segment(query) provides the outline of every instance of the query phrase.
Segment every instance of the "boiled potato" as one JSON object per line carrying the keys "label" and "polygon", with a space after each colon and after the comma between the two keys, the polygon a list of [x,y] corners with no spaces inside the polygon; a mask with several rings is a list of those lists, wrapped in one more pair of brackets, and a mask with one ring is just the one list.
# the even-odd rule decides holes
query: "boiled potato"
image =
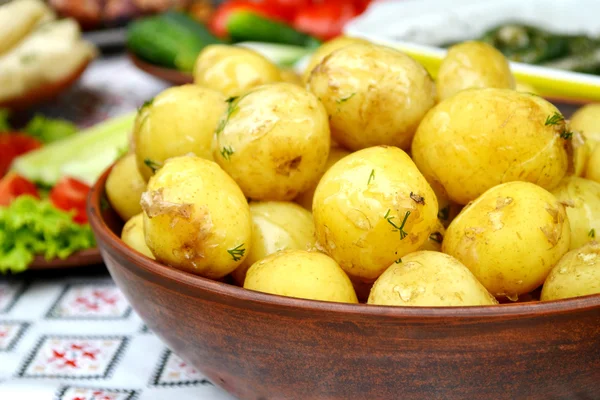
{"label": "boiled potato", "polygon": [[431,251],[420,251],[406,255],[398,262],[391,265],[377,280],[373,286],[367,304],[398,306],[426,306],[430,307],[443,306],[469,306],[492,305],[497,304],[496,300],[464,265],[454,258],[442,253]]}
{"label": "boiled potato", "polygon": [[153,260],[155,258],[145,241],[143,226],[143,213],[139,213],[127,221],[124,226],[121,235],[121,239],[130,247]]}
{"label": "boiled potato", "polygon": [[426,242],[421,246],[419,250],[424,250],[442,252],[442,244],[446,229],[440,220],[438,219],[437,223],[428,238]]}
{"label": "boiled potato", "polygon": [[351,303],[358,303],[357,298],[350,280],[336,262],[329,257],[321,253],[301,250],[286,250],[275,253],[252,265],[248,271],[244,285],[246,289],[284,296],[325,301]]}
{"label": "boiled potato", "polygon": [[591,154],[587,166],[585,177],[596,182],[600,182],[600,146],[596,146],[595,150]]}
{"label": "boiled potato", "polygon": [[553,195],[544,189],[531,183],[518,181],[499,185],[487,191],[464,209],[449,226],[443,241],[442,250],[462,262],[492,294],[498,297],[506,297],[514,301],[520,295],[530,292],[542,284],[552,268],[568,250],[570,245],[570,227],[565,208]]}
{"label": "boiled potato", "polygon": [[308,82],[310,75],[316,66],[322,62],[324,58],[333,52],[343,47],[353,44],[361,43],[362,44],[370,44],[367,40],[345,36],[340,36],[321,45],[311,56],[302,77],[304,84]]}
{"label": "boiled potato", "polygon": [[396,147],[378,146],[355,152],[339,161],[325,173],[316,190],[313,203],[313,213],[318,243],[324,251],[337,261],[347,274],[365,282],[374,281],[390,264],[407,254],[417,250],[424,244],[437,223],[438,206],[435,194],[406,153]]}
{"label": "boiled potato", "polygon": [[190,84],[166,89],[140,109],[134,125],[134,144],[138,168],[147,181],[154,172],[168,158],[192,153],[199,157],[212,160],[212,146],[213,135],[221,116],[227,107],[224,96],[215,91]]}
{"label": "boiled potato", "polygon": [[236,46],[222,45],[210,45],[205,47],[199,55],[194,68],[194,83],[198,85],[222,92],[225,96],[238,96],[259,85],[282,81],[282,76],[276,65],[260,54],[250,49]]}
{"label": "boiled potato", "polygon": [[137,167],[135,154],[128,154],[117,161],[108,176],[106,183],[106,194],[112,207],[124,221],[128,221],[136,215],[142,212],[140,204],[141,196],[146,187],[146,182],[141,175]]}
{"label": "boiled potato", "polygon": [[316,66],[309,78],[308,87],[324,104],[329,116],[333,140],[352,151],[378,145],[393,145],[405,149],[409,148],[416,129],[426,112],[435,104],[435,89],[433,81],[424,67],[410,57],[397,50],[383,46],[367,44],[353,44],[342,48],[332,53]]}
{"label": "boiled potato", "polygon": [[439,68],[436,85],[438,93],[438,101],[446,99],[465,89],[472,88],[494,88],[515,89],[515,80],[510,70],[509,63],[502,53],[489,44],[475,41],[468,41],[450,47]]}
{"label": "boiled potato", "polygon": [[280,72],[282,81],[298,85],[299,86],[304,87],[304,83],[302,82],[302,78],[292,69],[282,69]]}
{"label": "boiled potato", "polygon": [[588,104],[577,110],[572,116],[570,121],[571,129],[582,133],[590,144],[592,151],[600,142],[600,104]]}
{"label": "boiled potato", "polygon": [[535,89],[535,87],[529,84],[521,82],[516,82],[515,89],[516,91],[527,93],[539,95],[541,94]]}
{"label": "boiled potato", "polygon": [[278,83],[260,86],[241,97],[230,101],[229,108],[221,120],[214,143],[214,158],[221,166],[240,186],[246,196],[254,200],[291,200],[314,185],[322,174],[329,154],[330,138],[327,115],[322,105],[314,95],[302,88],[289,83]]}
{"label": "boiled potato", "polygon": [[595,238],[595,232],[600,232],[600,183],[595,182],[587,179],[571,176],[563,179],[558,186],[552,192],[559,201],[565,205],[571,229],[571,241],[570,250],[577,249]]}
{"label": "boiled potato", "polygon": [[250,202],[250,211],[252,216],[253,228],[252,239],[246,259],[232,274],[238,284],[243,285],[248,268],[253,264],[269,255],[282,250],[293,249],[308,250],[315,247],[315,231],[313,219],[311,213],[298,205],[290,202],[273,202]]}
{"label": "boiled potato", "polygon": [[[310,211],[312,210],[312,204],[314,195],[318,182],[314,183],[313,187],[299,195],[295,200],[299,204],[303,207]],[[351,153],[346,150],[338,147],[331,147],[328,159],[326,163],[325,170],[324,172],[330,168],[338,161]]]}
{"label": "boiled potato", "polygon": [[459,204],[467,204],[489,189],[501,183],[518,180],[533,182],[546,189],[555,188],[566,173],[568,166],[568,159],[564,144],[569,138],[564,118],[553,105],[537,96],[506,89],[487,88],[465,90],[439,103],[424,118],[417,131],[412,146],[412,156],[419,169],[429,181],[441,184],[451,200]]}
{"label": "boiled potato", "polygon": [[593,241],[580,248],[571,251],[564,256],[552,270],[548,276],[544,284],[541,295],[541,301],[554,300],[596,294],[600,293],[600,243]]}
{"label": "boiled potato", "polygon": [[141,202],[144,213],[144,229],[146,242],[156,259],[168,265],[209,278],[220,278],[234,271],[245,259],[247,250],[251,244],[252,224],[249,206],[242,192],[232,179],[215,163],[194,156],[181,156],[168,159],[150,180]]}

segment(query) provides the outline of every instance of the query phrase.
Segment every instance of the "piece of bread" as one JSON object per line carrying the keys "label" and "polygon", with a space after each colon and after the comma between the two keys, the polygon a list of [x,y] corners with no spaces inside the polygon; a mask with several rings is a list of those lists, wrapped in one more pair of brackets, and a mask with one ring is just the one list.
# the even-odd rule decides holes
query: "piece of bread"
{"label": "piece of bread", "polygon": [[70,76],[96,55],[96,50],[93,45],[81,39],[81,34],[77,22],[71,18],[57,21],[49,22],[39,27],[8,53],[0,56],[0,102],[18,97],[45,84],[57,82]]}
{"label": "piece of bread", "polygon": [[52,18],[53,13],[47,5],[42,0],[15,0],[0,6],[0,56],[14,47],[36,28],[39,22],[45,19]]}

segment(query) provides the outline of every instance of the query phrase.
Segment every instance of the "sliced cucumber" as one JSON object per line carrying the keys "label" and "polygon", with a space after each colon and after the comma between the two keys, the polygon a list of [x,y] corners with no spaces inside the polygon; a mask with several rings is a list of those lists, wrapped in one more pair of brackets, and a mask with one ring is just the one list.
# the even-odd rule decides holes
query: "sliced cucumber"
{"label": "sliced cucumber", "polygon": [[128,145],[128,136],[132,128],[136,112],[114,118],[94,126],[68,138],[47,145],[38,150],[26,154],[16,159],[10,168],[28,179],[41,184],[51,186],[55,184],[66,172],[87,183],[93,183],[102,171],[115,161],[120,151]]}

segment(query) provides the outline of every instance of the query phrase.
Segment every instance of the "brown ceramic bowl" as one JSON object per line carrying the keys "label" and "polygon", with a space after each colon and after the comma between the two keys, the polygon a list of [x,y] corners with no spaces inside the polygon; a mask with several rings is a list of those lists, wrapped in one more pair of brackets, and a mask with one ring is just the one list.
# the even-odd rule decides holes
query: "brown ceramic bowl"
{"label": "brown ceramic bowl", "polygon": [[209,280],[159,264],[129,248],[118,238],[122,224],[111,210],[102,210],[106,172],[91,191],[88,206],[89,219],[105,262],[113,278],[149,328],[159,335],[173,351],[192,364],[216,384],[240,399],[312,400],[441,399],[598,399],[600,395],[600,295],[542,303],[538,302],[484,307],[429,308],[390,307],[328,303],[282,297],[249,291],[227,284]]}

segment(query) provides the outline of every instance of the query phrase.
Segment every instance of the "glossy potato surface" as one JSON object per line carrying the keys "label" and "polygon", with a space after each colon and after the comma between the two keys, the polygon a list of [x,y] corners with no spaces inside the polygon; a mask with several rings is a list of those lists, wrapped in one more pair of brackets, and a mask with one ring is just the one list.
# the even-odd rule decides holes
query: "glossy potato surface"
{"label": "glossy potato surface", "polygon": [[252,226],[249,206],[242,192],[232,179],[215,163],[195,156],[181,156],[168,159],[164,165],[150,180],[146,191],[142,196],[142,207],[144,211],[144,229],[146,242],[156,259],[166,264],[204,277],[216,279],[221,278],[234,271],[244,260],[251,242]]}
{"label": "glossy potato surface", "polygon": [[370,44],[352,44],[339,49],[331,54],[315,67],[308,81],[308,87],[324,104],[329,116],[333,140],[352,151],[378,145],[392,145],[408,150],[417,127],[427,111],[435,104],[435,89],[433,81],[424,67],[407,55],[399,51],[388,47]]}
{"label": "glossy potato surface", "polygon": [[466,204],[496,185],[512,181],[529,181],[547,189],[555,188],[568,170],[568,159],[565,147],[565,138],[561,137],[568,129],[562,116],[552,104],[537,96],[504,89],[488,89],[467,89],[437,104],[426,116],[419,127],[412,145],[412,157],[419,169],[429,181],[441,184],[451,200],[459,204]]}
{"label": "glossy potato surface", "polygon": [[570,248],[570,226],[565,208],[553,194],[531,183],[518,181],[499,185],[487,191],[473,202],[465,207],[450,225],[446,231],[442,247],[443,252],[456,258],[469,268],[490,293],[497,297],[506,297],[515,301],[519,295],[531,292],[542,284],[553,267]]}
{"label": "glossy potato surface", "polygon": [[313,209],[318,244],[328,254],[352,277],[365,282],[372,282],[392,263],[407,254],[417,250],[424,244],[437,223],[438,206],[434,192],[405,152],[395,147],[377,146],[356,152],[342,159],[327,171],[319,183],[314,196]]}

